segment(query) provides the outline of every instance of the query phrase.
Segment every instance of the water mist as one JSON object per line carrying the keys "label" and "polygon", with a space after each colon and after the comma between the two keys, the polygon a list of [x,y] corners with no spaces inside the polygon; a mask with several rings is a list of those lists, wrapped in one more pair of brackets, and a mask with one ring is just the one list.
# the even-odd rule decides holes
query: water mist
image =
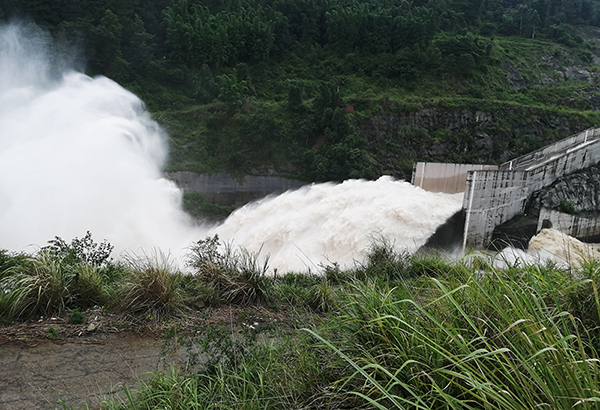
{"label": "water mist", "polygon": [[92,78],[74,71],[56,72],[56,65],[49,60],[47,48],[39,32],[34,37],[18,24],[0,28],[0,247],[18,251],[25,250],[29,245],[42,246],[56,235],[70,241],[74,236],[83,237],[88,229],[97,241],[105,239],[114,244],[117,252],[157,248],[178,254],[202,234],[191,228],[189,217],[180,209],[181,193],[174,184],[161,177],[160,169],[167,156],[166,141],[162,131],[145,110],[143,104],[136,96],[105,77]]}
{"label": "water mist", "polygon": [[162,130],[150,117],[137,97],[106,77],[91,78],[76,71],[63,69],[60,62],[52,61],[47,47],[39,37],[26,36],[22,27],[13,25],[0,28],[0,248],[16,251],[34,251],[58,235],[68,241],[90,231],[96,241],[106,240],[115,246],[115,255],[126,250],[152,252],[155,248],[179,258],[191,243],[217,233],[222,240],[271,257],[270,267],[281,270],[318,271],[320,264],[335,262],[348,266],[362,258],[373,242],[384,238],[398,250],[414,250],[421,246],[437,227],[461,208],[461,196],[429,193],[404,182],[385,177],[375,181],[347,181],[341,184],[318,184],[251,204],[237,211],[222,225],[209,231],[194,224],[181,208],[181,192],[173,183],[162,177],[161,170],[167,155],[166,139]]}

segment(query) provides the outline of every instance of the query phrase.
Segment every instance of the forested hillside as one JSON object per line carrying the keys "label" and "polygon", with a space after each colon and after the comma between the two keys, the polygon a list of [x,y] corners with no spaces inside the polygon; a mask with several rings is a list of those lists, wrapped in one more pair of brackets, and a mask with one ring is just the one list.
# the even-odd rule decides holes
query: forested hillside
{"label": "forested hillside", "polygon": [[46,29],[61,42],[61,50],[80,49],[89,75],[107,75],[140,95],[155,116],[171,132],[171,156],[167,169],[245,174],[282,174],[313,181],[389,175],[407,179],[416,160],[498,163],[585,128],[600,124],[600,3],[596,0],[367,0],[79,0],[4,0],[0,5],[0,19],[33,22]]}

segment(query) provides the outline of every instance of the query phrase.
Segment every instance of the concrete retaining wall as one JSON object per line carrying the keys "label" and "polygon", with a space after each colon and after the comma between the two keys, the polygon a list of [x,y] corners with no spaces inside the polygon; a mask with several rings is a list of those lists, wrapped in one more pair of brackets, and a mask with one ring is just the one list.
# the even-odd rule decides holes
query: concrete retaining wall
{"label": "concrete retaining wall", "polygon": [[414,167],[412,177],[412,184],[431,192],[440,192],[452,194],[465,191],[466,184],[467,172],[473,170],[493,170],[498,169],[498,166],[492,165],[464,164],[442,163],[432,163],[418,162]]}
{"label": "concrete retaining wall", "polygon": [[525,206],[531,194],[535,191],[551,184],[560,177],[595,164],[600,160],[600,129],[592,129],[561,141],[557,143],[502,165],[499,170],[468,171],[463,207],[465,214],[464,248],[480,248],[488,246],[494,227],[525,211]]}
{"label": "concrete retaining wall", "polygon": [[596,241],[600,236],[600,216],[584,216],[568,214],[545,208],[541,208],[537,228],[538,233],[541,230],[544,223],[550,223],[552,228],[556,229],[565,234],[587,241]]}
{"label": "concrete retaining wall", "polygon": [[216,174],[208,175],[182,171],[167,173],[167,177],[172,180],[185,192],[199,192],[206,196],[209,202],[221,205],[235,205],[240,206],[257,199],[273,194],[279,194],[291,189],[297,189],[307,184],[305,182],[278,177],[268,176],[246,176],[242,182],[235,179],[228,174]]}

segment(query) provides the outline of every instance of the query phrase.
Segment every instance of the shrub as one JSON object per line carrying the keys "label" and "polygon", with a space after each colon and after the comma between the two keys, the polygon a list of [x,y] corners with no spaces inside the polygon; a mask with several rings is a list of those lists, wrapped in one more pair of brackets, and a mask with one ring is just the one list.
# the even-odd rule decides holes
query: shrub
{"label": "shrub", "polygon": [[109,243],[105,241],[99,244],[94,242],[92,238],[92,234],[88,231],[85,237],[81,239],[75,237],[70,244],[65,241],[61,238],[57,236],[52,240],[48,241],[49,245],[43,248],[42,251],[59,260],[64,264],[68,265],[83,264],[88,264],[97,267],[102,267],[107,266],[110,262],[110,255],[114,247]]}

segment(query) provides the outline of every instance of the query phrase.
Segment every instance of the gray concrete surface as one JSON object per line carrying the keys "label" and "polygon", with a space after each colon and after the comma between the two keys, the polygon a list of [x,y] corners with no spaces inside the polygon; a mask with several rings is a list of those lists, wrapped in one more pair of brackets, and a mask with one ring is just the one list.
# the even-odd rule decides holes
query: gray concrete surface
{"label": "gray concrete surface", "polygon": [[482,170],[468,171],[463,208],[465,212],[464,249],[481,248],[488,245],[495,227],[524,212],[527,202],[534,191],[548,186],[561,177],[596,164],[600,159],[600,128],[588,130],[501,165],[499,171]]}
{"label": "gray concrete surface", "polygon": [[452,194],[465,192],[467,175],[468,171],[477,170],[497,170],[498,166],[492,165],[472,164],[468,164],[417,162],[414,167],[412,177],[412,184],[431,192],[440,192]]}
{"label": "gray concrete surface", "polygon": [[186,192],[199,192],[203,194],[209,202],[221,205],[233,205],[240,206],[257,199],[274,194],[279,194],[292,189],[297,189],[305,185],[305,182],[274,176],[247,176],[240,180],[235,179],[228,174],[217,174],[207,175],[184,171],[179,172],[171,172],[167,173],[167,177],[176,183],[179,188]]}

